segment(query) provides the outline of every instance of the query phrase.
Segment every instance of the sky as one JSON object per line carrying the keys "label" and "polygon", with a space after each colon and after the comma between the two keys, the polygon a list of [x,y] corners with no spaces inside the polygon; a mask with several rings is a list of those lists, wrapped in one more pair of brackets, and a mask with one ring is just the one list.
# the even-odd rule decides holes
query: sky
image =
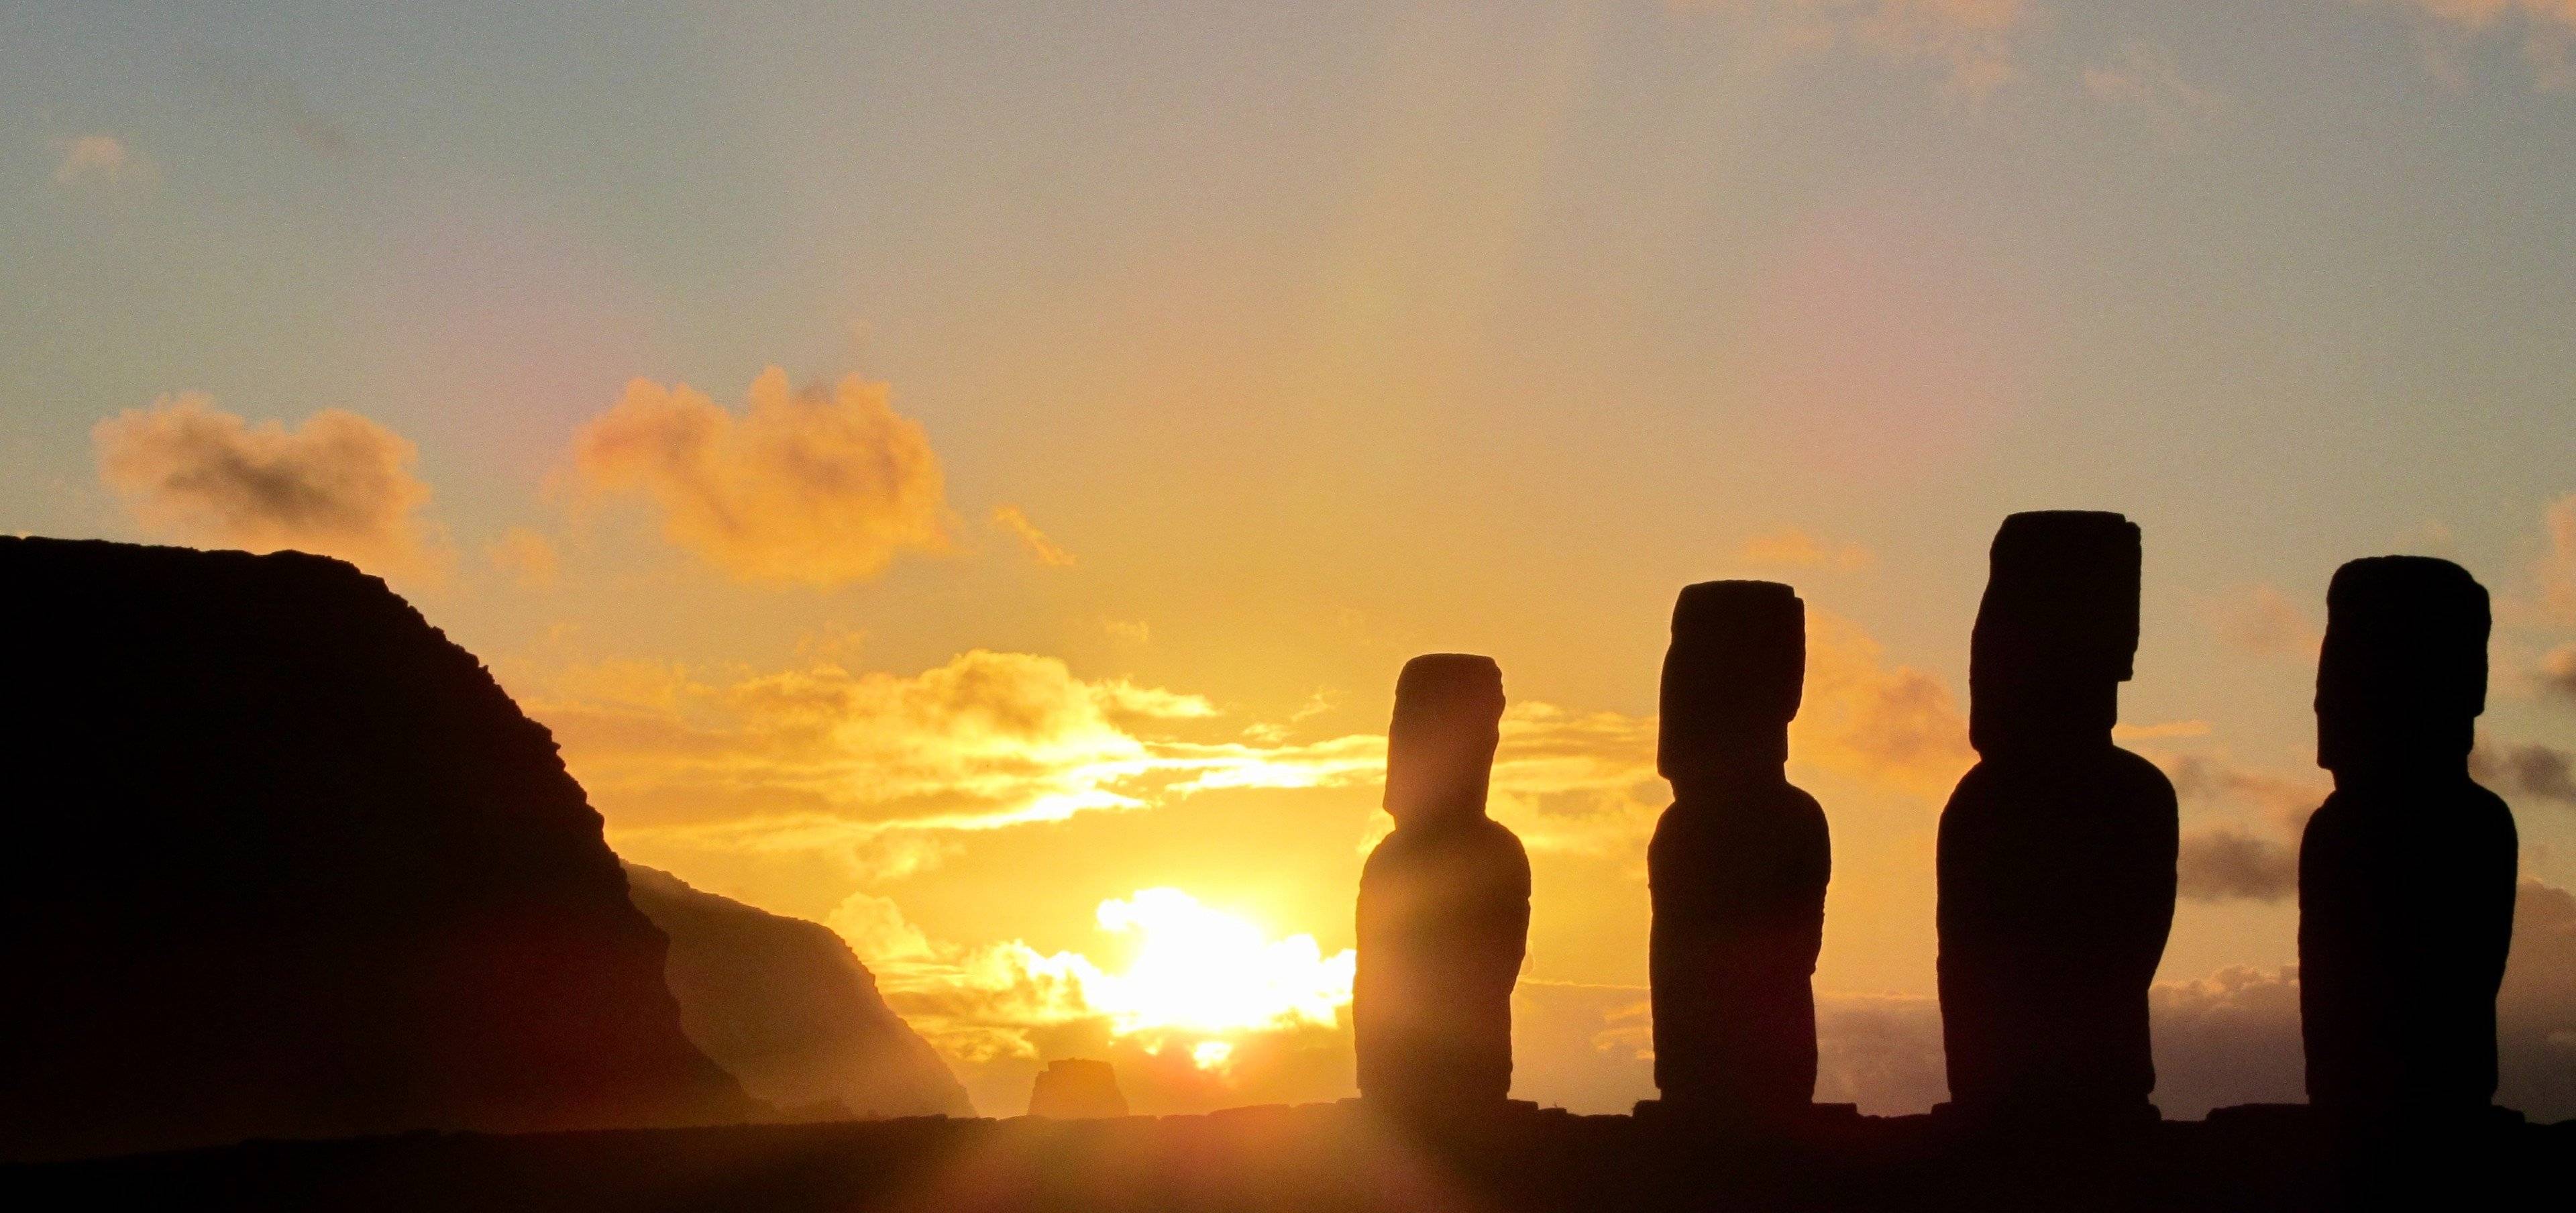
{"label": "sky", "polygon": [[[1516,1093],[1595,1112],[1648,1095],[1643,845],[1670,793],[1652,772],[1656,675],[1674,593],[1711,577],[1789,580],[1809,607],[1811,662],[1791,773],[1826,805],[1836,853],[1822,959],[1827,1097],[1910,1111],[1940,1098],[1930,848],[1942,799],[1965,766],[1966,642],[1995,525],[2021,508],[2117,509],[2145,529],[2144,634],[2119,736],[2172,774],[2183,797],[2185,892],[2156,993],[2167,1110],[2297,1094],[2293,861],[2298,825],[2324,794],[2309,704],[2326,581],[2344,559],[2407,551],[2459,560],[2496,598],[2479,774],[2516,809],[2528,923],[2509,985],[2508,1096],[2576,1100],[2576,445],[2576,5],[2566,0],[1648,0],[1584,3],[994,3],[18,5],[0,17],[0,530],[340,555],[391,581],[555,732],[621,853],[715,892],[838,928],[991,1112],[1015,1112],[1043,1058],[1110,1054],[1142,1110],[1347,1094],[1350,901],[1372,840],[1394,674],[1420,651],[1492,654],[1511,698],[1492,808],[1530,847],[1536,880]],[[1170,975],[1242,969],[1222,998]]]}

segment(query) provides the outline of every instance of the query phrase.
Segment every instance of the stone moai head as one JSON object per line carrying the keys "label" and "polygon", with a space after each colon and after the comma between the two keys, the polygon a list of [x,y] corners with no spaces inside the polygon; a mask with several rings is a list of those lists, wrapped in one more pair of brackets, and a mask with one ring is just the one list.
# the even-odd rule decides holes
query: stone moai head
{"label": "stone moai head", "polygon": [[2487,679],[2487,647],[2491,624],[2489,596],[2467,571],[2448,561],[2426,557],[2388,556],[2353,560],[2337,570],[2328,593],[2328,626],[2320,655],[2315,702],[2320,766],[2341,774],[2362,770],[2464,762],[2474,742],[2474,719],[2483,712]]}
{"label": "stone moai head", "polygon": [[1710,581],[1686,586],[1677,599],[1661,681],[1658,771],[1678,787],[1740,771],[1778,768],[1787,758],[1787,728],[1800,707],[1806,653],[1803,603],[1791,587],[1770,581]]}
{"label": "stone moai head", "polygon": [[1417,656],[1406,663],[1399,677],[1389,734],[1384,806],[1401,828],[1483,815],[1504,701],[1500,668],[1490,657],[1445,653]]}
{"label": "stone moai head", "polygon": [[2142,552],[2141,529],[2120,514],[2088,511],[2045,511],[2010,514],[1997,533],[1990,552],[1990,576],[1974,627],[1971,658],[1971,742],[1982,755],[2018,745],[2107,737],[2117,715],[2117,686],[2130,678],[2138,639]]}

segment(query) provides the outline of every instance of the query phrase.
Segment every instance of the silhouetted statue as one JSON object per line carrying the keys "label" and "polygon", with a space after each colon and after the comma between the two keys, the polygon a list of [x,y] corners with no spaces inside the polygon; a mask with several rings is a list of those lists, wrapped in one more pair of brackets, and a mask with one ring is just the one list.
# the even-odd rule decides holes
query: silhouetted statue
{"label": "silhouetted statue", "polygon": [[1950,1091],[1960,1112],[1982,1121],[2071,1127],[2151,1118],[2154,1082],[2147,995],[2169,933],[2175,903],[2179,813],[2172,785],[2151,763],[2112,744],[2119,683],[2129,679],[2138,633],[2141,548],[2138,528],[2120,515],[2093,511],[2012,514],[1998,532],[1972,642],[1970,733],[1981,760],[1965,775],[1943,812],[1938,839],[1938,975]]}
{"label": "silhouetted statue", "polygon": [[2332,579],[2316,692],[2319,764],[2333,773],[2335,790],[2307,824],[2300,859],[2300,986],[2309,1094],[2313,1105],[2347,1123],[2439,1121],[2483,1113],[2498,1086],[2495,1003],[2511,939],[2517,877],[2517,834],[2507,805],[2467,774],[2474,722],[2484,706],[2489,597],[2467,572],[2447,561],[2418,557],[2382,557],[2349,562]]}
{"label": "silhouetted statue", "polygon": [[1656,1082],[1669,1108],[1774,1123],[1804,1111],[1812,1097],[1818,1067],[1812,977],[1820,947],[1831,852],[1826,818],[1814,798],[1786,781],[1787,729],[1800,704],[1805,652],[1803,604],[1788,586],[1760,581],[1721,581],[1688,586],[1678,598],[1662,680],[1658,768],[1674,788],[1675,801],[1659,820],[1647,857],[1653,912],[1650,954]]}
{"label": "silhouetted statue", "polygon": [[1518,838],[1484,812],[1504,701],[1499,668],[1486,656],[1431,654],[1411,659],[1400,674],[1390,731],[1384,806],[1397,824],[1365,862],[1357,904],[1358,950],[1353,1012],[1359,1088],[1366,1099],[1406,1114],[1499,1107],[1507,1099],[1512,1069],[1510,999],[1525,952],[1530,890],[1530,867]]}
{"label": "silhouetted statue", "polygon": [[1130,1108],[1118,1085],[1113,1067],[1107,1061],[1087,1059],[1065,1059],[1052,1062],[1034,1079],[1028,1115],[1062,1119],[1089,1119],[1125,1117]]}

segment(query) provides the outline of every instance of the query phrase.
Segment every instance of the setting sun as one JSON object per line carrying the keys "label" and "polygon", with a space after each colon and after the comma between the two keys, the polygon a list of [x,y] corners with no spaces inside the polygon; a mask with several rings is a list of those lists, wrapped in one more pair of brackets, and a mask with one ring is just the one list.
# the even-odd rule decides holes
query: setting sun
{"label": "setting sun", "polygon": [[[1157,887],[1100,903],[1095,916],[1102,931],[1133,938],[1135,950],[1123,971],[1085,978],[1083,991],[1092,1008],[1109,1015],[1116,1034],[1215,1035],[1307,1023],[1329,1027],[1351,998],[1355,956],[1348,948],[1327,958],[1310,933],[1271,940],[1256,923],[1206,906],[1185,891]],[[1231,1045],[1202,1041],[1192,1051],[1202,1068],[1219,1064],[1231,1054]]]}

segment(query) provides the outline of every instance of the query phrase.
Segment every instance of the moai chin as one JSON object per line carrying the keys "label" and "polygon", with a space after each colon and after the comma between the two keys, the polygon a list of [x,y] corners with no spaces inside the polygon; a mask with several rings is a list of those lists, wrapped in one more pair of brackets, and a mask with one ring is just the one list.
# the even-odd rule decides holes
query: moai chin
{"label": "moai chin", "polygon": [[2381,556],[2346,563],[2332,579],[2316,694],[2319,764],[2332,772],[2335,790],[2307,822],[2300,856],[2300,980],[2307,1086],[2312,1104],[2344,1128],[2471,1122],[2487,1108],[2496,1089],[2495,1001],[2510,944],[2517,872],[2517,835],[2506,804],[2471,779],[2467,763],[2485,696],[2490,609],[2487,593],[2466,571],[2445,560]]}
{"label": "moai chin", "polygon": [[1970,733],[1980,760],[1962,779],[1942,814],[1938,843],[1938,976],[1950,1090],[1956,1110],[1981,1123],[2072,1128],[2152,1120],[2154,1078],[2147,994],[2169,933],[2175,901],[2178,812],[2172,784],[2151,763],[2112,744],[2119,684],[2130,677],[2138,634],[2141,545],[2139,528],[2117,513],[2040,511],[2009,516],[1996,536],[1972,642]]}
{"label": "moai chin", "polygon": [[1510,998],[1525,952],[1530,890],[1530,867],[1518,838],[1486,815],[1486,796],[1504,703],[1500,671],[1490,657],[1433,653],[1408,661],[1399,678],[1392,720],[1384,805],[1397,826],[1372,852],[1363,869],[1357,907],[1358,951],[1353,1010],[1359,1089],[1370,1103],[1406,1116],[1438,1115],[1499,1109],[1508,1097],[1512,1065]]}
{"label": "moai chin", "polygon": [[1818,1068],[1812,978],[1820,946],[1831,851],[1826,818],[1815,799],[1786,780],[1787,730],[1800,705],[1805,657],[1804,605],[1789,586],[1761,581],[1718,581],[1687,586],[1677,600],[1662,681],[1658,768],[1674,787],[1675,800],[1659,820],[1647,857],[1653,910],[1650,957],[1656,1083],[1667,1111],[1775,1125],[1807,1110]]}

